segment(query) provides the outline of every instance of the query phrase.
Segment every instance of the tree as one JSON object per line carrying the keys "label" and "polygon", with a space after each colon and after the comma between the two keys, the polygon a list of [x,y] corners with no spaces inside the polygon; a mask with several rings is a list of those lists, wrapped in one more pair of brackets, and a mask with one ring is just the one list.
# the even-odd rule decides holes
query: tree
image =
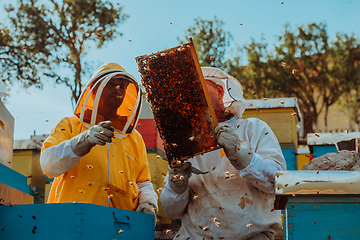
{"label": "tree", "polygon": [[245,84],[244,89],[244,95],[246,99],[257,98],[272,98],[281,95],[279,90],[280,86],[278,81],[274,81],[275,78],[273,70],[272,72],[274,62],[273,57],[270,52],[267,51],[267,44],[262,42],[256,43],[254,39],[252,39],[252,42],[244,47],[246,51],[248,64],[242,70],[243,74],[240,78],[243,84]]}
{"label": "tree", "polygon": [[327,115],[329,107],[339,100],[340,96],[344,93],[344,85],[346,81],[344,78],[339,78],[335,76],[334,69],[330,69],[330,61],[329,56],[330,52],[334,53],[329,46],[328,37],[326,30],[326,24],[321,23],[319,24],[312,23],[307,25],[307,28],[303,26],[299,27],[297,32],[295,33],[290,30],[288,25],[285,26],[285,33],[279,37],[279,45],[275,47],[276,56],[273,71],[277,78],[273,81],[278,81],[280,86],[280,90],[284,95],[297,97],[302,112],[304,116],[304,127],[306,132],[315,132],[317,129],[317,122],[320,111],[325,110],[325,124],[327,124]]}
{"label": "tree", "polygon": [[[73,102],[77,101],[82,91],[82,76],[85,72],[85,64],[83,58],[91,43],[95,43],[97,48],[101,48],[105,42],[113,39],[118,35],[123,35],[116,31],[117,26],[124,21],[128,16],[124,14],[121,6],[116,7],[110,2],[106,0],[52,0],[41,2],[37,0],[19,0],[16,7],[9,5],[5,8],[11,21],[11,31],[9,35],[14,42],[5,46],[6,61],[1,62],[3,68],[8,68],[17,70],[18,72],[7,76],[7,81],[13,81],[11,77],[16,77],[16,79],[24,82],[25,86],[36,85],[41,87],[40,74],[54,80],[58,84],[64,84],[71,89]],[[61,73],[64,68],[70,69],[74,76],[70,78]]]}
{"label": "tree", "polygon": [[342,78],[347,83],[343,85],[345,92],[340,99],[340,104],[342,108],[348,110],[348,116],[351,121],[357,124],[358,129],[360,129],[360,45],[359,40],[354,37],[353,35],[351,36],[337,34],[336,39],[332,44],[333,48],[329,55],[331,62],[331,68],[334,73],[334,77],[338,78]]}
{"label": "tree", "polygon": [[223,28],[224,23],[215,17],[213,21],[209,20],[195,19],[195,25],[187,30],[185,34],[185,40],[177,39],[182,44],[187,43],[189,38],[192,38],[197,54],[199,60],[200,66],[209,66],[216,67],[224,69],[226,66],[225,62],[226,62],[225,56],[228,50],[228,48],[232,39],[232,35],[228,32],[224,31]]}
{"label": "tree", "polygon": [[[0,32],[0,66],[3,70],[0,75],[3,80],[7,85],[11,84],[12,79],[16,78],[22,83],[25,88],[31,85],[35,85],[39,87],[39,79],[35,76],[37,76],[37,68],[35,64],[29,65],[26,63],[30,62],[37,63],[37,59],[31,54],[21,54],[26,50],[24,46],[19,46],[14,44],[14,40],[8,28],[3,26],[0,24],[1,31]],[[26,68],[22,68],[21,66],[26,66]]]}

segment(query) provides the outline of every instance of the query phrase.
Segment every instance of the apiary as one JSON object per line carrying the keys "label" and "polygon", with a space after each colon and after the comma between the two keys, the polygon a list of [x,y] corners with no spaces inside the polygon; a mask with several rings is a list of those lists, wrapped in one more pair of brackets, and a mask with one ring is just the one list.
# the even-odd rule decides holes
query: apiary
{"label": "apiary", "polygon": [[211,102],[197,57],[193,43],[191,42],[153,54],[140,56],[136,58],[141,78],[142,83],[145,88],[148,101],[151,107],[158,131],[163,142],[166,155],[168,161],[183,160],[188,158],[217,148],[216,139],[214,129],[217,125],[217,120]]}
{"label": "apiary", "polygon": [[103,239],[154,240],[154,228],[155,220],[153,215],[125,210],[84,203],[61,203],[59,204],[32,204],[26,205],[0,206],[1,217],[0,220],[0,239],[11,239],[13,240],[32,239],[36,240],[41,239],[59,239],[94,240]]}
{"label": "apiary", "polygon": [[283,219],[284,239],[290,240],[311,239],[360,239],[360,173],[356,171],[285,171],[276,173],[275,182],[275,209],[284,209]]}

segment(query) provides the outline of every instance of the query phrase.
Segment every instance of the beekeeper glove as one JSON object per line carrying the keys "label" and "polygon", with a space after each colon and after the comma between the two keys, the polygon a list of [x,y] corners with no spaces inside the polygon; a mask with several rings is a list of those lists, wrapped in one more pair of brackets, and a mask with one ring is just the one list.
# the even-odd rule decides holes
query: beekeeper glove
{"label": "beekeeper glove", "polygon": [[158,211],[156,205],[152,204],[154,203],[147,202],[144,202],[140,203],[136,210],[138,212],[140,212],[150,214],[156,215]]}
{"label": "beekeeper glove", "polygon": [[188,182],[190,177],[191,177],[192,172],[191,171],[191,163],[189,162],[183,162],[179,164],[170,164],[169,167],[169,184],[171,188],[175,193],[180,194],[184,193],[186,190],[188,186]]}
{"label": "beekeeper glove", "polygon": [[253,156],[253,152],[241,144],[237,131],[230,125],[226,123],[222,123],[215,128],[215,132],[217,136],[217,143],[224,148],[225,153],[230,162],[237,170],[241,170],[245,168],[249,165],[251,161]]}
{"label": "beekeeper glove", "polygon": [[103,121],[105,122],[100,122],[99,124],[92,127],[90,129],[83,132],[76,136],[71,139],[71,147],[74,153],[79,156],[83,156],[87,154],[95,145],[104,145],[108,142],[112,142],[112,138],[114,135],[114,127],[111,126],[111,121]]}

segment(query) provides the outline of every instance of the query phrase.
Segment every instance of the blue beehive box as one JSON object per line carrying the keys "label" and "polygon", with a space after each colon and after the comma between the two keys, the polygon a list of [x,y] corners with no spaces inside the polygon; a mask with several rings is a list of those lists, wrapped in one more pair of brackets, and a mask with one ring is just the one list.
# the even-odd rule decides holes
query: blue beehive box
{"label": "blue beehive box", "polygon": [[360,138],[360,132],[338,132],[336,133],[311,133],[307,134],[307,145],[308,145],[313,156],[315,158],[319,157],[328,153],[334,153],[338,152],[338,151],[335,144],[338,142],[345,140],[349,140],[353,138]]}
{"label": "blue beehive box", "polygon": [[345,240],[354,239],[360,239],[360,172],[350,171],[284,171],[276,173],[275,181],[276,193],[275,209],[284,209],[283,219],[284,239],[288,240],[319,239],[330,240],[341,239]]}
{"label": "blue beehive box", "polygon": [[155,235],[154,228],[155,220],[153,215],[125,210],[91,204],[81,203],[62,203],[58,204],[39,204],[17,205],[6,205],[0,206],[0,239],[23,240],[23,239],[34,240],[48,239],[85,240],[97,240],[102,239],[111,240],[115,239],[138,240],[153,240]]}

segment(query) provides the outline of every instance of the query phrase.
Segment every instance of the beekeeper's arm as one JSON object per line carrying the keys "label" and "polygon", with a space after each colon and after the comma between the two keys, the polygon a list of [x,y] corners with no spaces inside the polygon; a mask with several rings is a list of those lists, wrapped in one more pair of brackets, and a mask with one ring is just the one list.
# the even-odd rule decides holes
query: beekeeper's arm
{"label": "beekeeper's arm", "polygon": [[136,209],[137,212],[141,212],[155,215],[156,216],[158,212],[158,196],[154,190],[151,181],[151,175],[148,163],[147,156],[146,147],[144,142],[142,138],[139,133],[137,141],[136,146],[138,150],[139,154],[138,160],[136,164],[135,172],[139,172],[136,181],[138,188],[138,193],[139,191],[138,198],[139,198],[138,205]]}
{"label": "beekeeper's arm", "polygon": [[[65,140],[58,144],[59,145],[54,145],[43,150],[40,157],[40,162],[42,169],[45,174],[57,177],[71,169],[80,161],[81,157],[85,155],[96,145],[104,145],[108,142],[111,142],[114,135],[114,129],[111,125],[111,121],[106,121],[98,124],[85,131],[74,137],[69,140]],[[51,133],[55,135],[61,129],[69,129],[62,125],[66,124],[66,120],[62,120]],[[62,135],[58,134],[60,138],[64,138],[63,133]]]}
{"label": "beekeeper's arm", "polygon": [[275,189],[274,188],[275,172],[277,171],[286,170],[286,164],[278,141],[273,133],[266,123],[258,119],[253,119],[245,123],[247,124],[245,135],[249,136],[250,145],[253,150],[250,150],[241,143],[237,130],[228,124],[220,124],[215,130],[217,137],[218,144],[224,147],[225,153],[230,162],[239,172],[241,176],[251,182],[256,187],[264,192],[273,194]]}
{"label": "beekeeper's arm", "polygon": [[158,211],[158,206],[157,202],[158,198],[157,194],[154,192],[152,183],[149,181],[143,181],[145,182],[137,183],[137,184],[139,191],[139,204],[136,210],[137,212],[141,212],[150,214],[157,215]]}
{"label": "beekeeper's arm", "polygon": [[185,162],[177,166],[175,165],[169,166],[169,170],[166,176],[163,184],[164,188],[160,194],[160,201],[163,209],[166,215],[171,219],[181,219],[186,210],[187,205],[189,200],[189,192],[188,183],[191,176],[191,166],[190,162]]}

